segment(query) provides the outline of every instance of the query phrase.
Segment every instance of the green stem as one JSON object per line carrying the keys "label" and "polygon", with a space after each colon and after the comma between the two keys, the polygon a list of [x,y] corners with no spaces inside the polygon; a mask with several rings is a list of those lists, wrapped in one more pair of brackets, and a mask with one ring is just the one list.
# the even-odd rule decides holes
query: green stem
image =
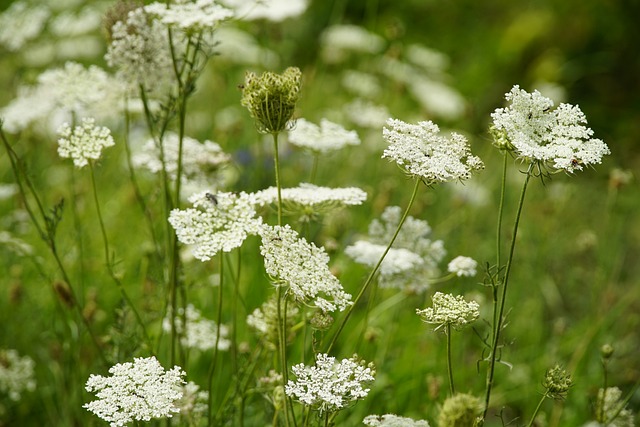
{"label": "green stem", "polygon": [[[282,312],[282,301],[283,297],[282,290],[282,286],[278,285],[277,288],[277,313],[278,335],[278,349],[281,373],[283,377],[283,383],[286,384],[286,379],[288,375],[288,371],[286,357],[286,330],[285,317]],[[285,396],[284,407],[285,426],[289,426],[289,405],[286,397]]]}
{"label": "green stem", "polygon": [[544,401],[547,397],[547,394],[545,393],[540,400],[528,424],[527,423],[527,427],[531,427],[532,426],[539,411]]}
{"label": "green stem", "polygon": [[274,132],[272,135],[274,143],[274,148],[275,178],[277,190],[278,200],[277,210],[278,224],[280,227],[282,224],[282,206],[281,187],[279,169],[279,156],[278,137],[278,133]]}
{"label": "green stem", "polygon": [[489,369],[488,369],[486,385],[485,402],[483,414],[483,421],[485,419],[489,408],[490,398],[493,382],[498,349],[498,345],[503,322],[503,318],[509,279],[513,261],[513,256],[516,242],[517,234],[527,187],[535,163],[531,163],[526,173],[520,196],[513,228],[512,236],[503,283],[499,304],[499,309],[495,320],[492,334],[493,338],[491,352]]}
{"label": "green stem", "polygon": [[313,152],[313,159],[312,168],[310,174],[309,183],[314,183],[317,175],[318,166],[319,162],[319,157],[320,157],[318,152]]}
{"label": "green stem", "polygon": [[447,358],[447,367],[449,382],[449,388],[450,394],[452,397],[455,393],[452,365],[451,358],[451,325],[447,322],[445,332],[446,336]]}
{"label": "green stem", "polygon": [[330,353],[337,341],[338,336],[340,335],[344,328],[355,307],[358,303],[372,282],[375,275],[379,269],[383,261],[396,239],[405,221],[416,198],[421,181],[419,178],[416,178],[415,183],[411,197],[407,207],[402,217],[394,234],[382,255],[367,278],[353,302],[353,304],[348,308],[344,317],[341,322],[337,331],[333,337],[331,342],[327,349],[326,353]]}
{"label": "green stem", "polygon": [[219,252],[219,271],[220,277],[218,289],[218,297],[217,316],[216,321],[218,330],[216,335],[215,344],[213,351],[213,356],[208,376],[209,394],[208,426],[213,426],[213,394],[214,390],[213,386],[214,378],[217,362],[218,352],[218,348],[220,337],[220,328],[222,316],[223,287],[224,277],[224,252]]}

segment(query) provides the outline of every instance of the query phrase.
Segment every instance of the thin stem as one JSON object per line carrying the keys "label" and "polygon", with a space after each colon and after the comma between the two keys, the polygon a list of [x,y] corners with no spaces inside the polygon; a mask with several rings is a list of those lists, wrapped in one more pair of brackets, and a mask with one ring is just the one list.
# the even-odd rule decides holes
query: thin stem
{"label": "thin stem", "polygon": [[451,358],[451,325],[447,322],[445,332],[446,336],[447,358],[447,367],[449,382],[449,388],[450,394],[452,397],[455,393],[452,365]]}
{"label": "thin stem", "polygon": [[282,206],[281,187],[279,169],[279,158],[278,137],[278,133],[274,132],[272,135],[274,143],[274,148],[275,178],[277,190],[278,200],[277,211],[278,221],[278,225],[281,226],[282,224]]}
{"label": "thin stem", "polygon": [[348,308],[344,317],[342,320],[336,333],[333,337],[331,342],[327,349],[326,353],[330,353],[337,341],[337,339],[343,330],[352,312],[372,282],[375,275],[379,269],[383,261],[397,237],[416,198],[421,181],[419,178],[416,178],[415,184],[413,190],[410,200],[394,234],[382,255],[367,278],[353,302],[353,304]]}
{"label": "thin stem", "polygon": [[507,160],[507,154],[503,152],[503,164],[501,182],[501,189],[499,205],[497,226],[496,235],[496,267],[499,271],[501,264],[501,244],[502,222],[503,218],[505,197],[506,189],[506,180],[508,163]]}
{"label": "thin stem", "polygon": [[[282,312],[282,301],[283,297],[282,290],[282,286],[278,285],[277,288],[277,313],[278,335],[278,349],[281,373],[283,377],[283,382],[285,383],[288,372],[286,357],[286,330],[285,317]],[[285,396],[284,409],[285,425],[289,427],[289,405]]]}
{"label": "thin stem", "polygon": [[527,186],[535,163],[531,163],[526,173],[525,179],[523,184],[515,218],[509,252],[500,299],[499,308],[495,321],[493,331],[493,339],[491,353],[490,363],[487,376],[485,400],[485,405],[483,415],[483,420],[485,419],[488,411],[495,370],[500,333],[502,328],[503,318],[509,279],[513,261],[513,257],[516,241],[518,228],[524,202]]}
{"label": "thin stem", "polygon": [[208,425],[213,427],[213,390],[214,375],[216,369],[218,353],[218,348],[220,337],[220,328],[222,316],[223,287],[224,277],[224,252],[219,252],[219,269],[220,279],[218,289],[218,296],[217,317],[216,321],[218,330],[217,331],[212,361],[210,367],[208,378],[209,390],[209,398]]}
{"label": "thin stem", "polygon": [[538,413],[545,399],[548,397],[546,393],[545,393],[540,400],[528,424],[527,423],[527,427],[531,427],[532,426]]}
{"label": "thin stem", "polygon": [[313,159],[312,168],[310,174],[309,183],[314,183],[317,175],[318,166],[319,162],[319,157],[320,157],[318,152],[313,152]]}

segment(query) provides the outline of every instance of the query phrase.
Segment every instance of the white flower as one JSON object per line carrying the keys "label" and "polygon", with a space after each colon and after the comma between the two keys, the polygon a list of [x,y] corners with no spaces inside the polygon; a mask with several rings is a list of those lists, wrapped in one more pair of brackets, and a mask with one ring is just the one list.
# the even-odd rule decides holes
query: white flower
{"label": "white flower", "polygon": [[[281,196],[285,210],[294,213],[298,212],[304,215],[311,215],[325,213],[338,208],[349,205],[361,205],[366,199],[367,195],[363,190],[354,187],[340,188],[330,188],[317,186],[306,183],[301,183],[298,187],[281,189]],[[263,205],[276,203],[278,199],[277,187],[270,187],[254,194],[258,204]]]}
{"label": "white flower", "polygon": [[[189,348],[196,348],[202,351],[206,351],[215,347],[217,335],[221,335],[218,341],[218,349],[224,351],[229,349],[231,343],[227,338],[229,333],[228,328],[224,325],[218,326],[215,322],[204,317],[201,314],[191,303],[186,308],[186,313],[183,308],[179,308],[174,320],[175,328],[176,332],[180,337],[182,345]],[[171,311],[163,320],[162,326],[164,331],[171,332]],[[186,325],[182,323],[185,318]]]}
{"label": "white flower", "polygon": [[[610,427],[631,427],[635,426],[633,412],[626,407],[619,411],[621,405],[623,401],[622,391],[616,387],[608,387],[605,392],[602,388],[598,390],[598,401],[599,409],[602,413],[603,419],[603,426]],[[600,424],[595,425],[600,426]]]}
{"label": "white flower", "polygon": [[216,3],[214,0],[180,0],[168,5],[163,3],[155,2],[144,7],[144,10],[149,14],[156,17],[163,23],[170,26],[175,26],[186,31],[196,31],[206,29],[215,29],[220,21],[226,20],[234,15],[233,11]]}
{"label": "white flower", "polygon": [[406,123],[396,119],[388,119],[387,126],[383,130],[383,137],[389,143],[389,147],[385,149],[382,157],[392,159],[409,174],[423,179],[428,185],[443,182],[468,179],[473,171],[484,168],[482,161],[471,153],[465,137],[456,133],[452,133],[450,139],[440,135],[438,126],[430,121],[423,121],[415,125]]}
{"label": "white flower", "polygon": [[[382,263],[379,270],[381,277],[381,286],[384,287],[384,278],[391,279],[387,277],[413,270],[424,263],[423,259],[417,254],[409,250],[403,248],[397,249],[390,249]],[[345,249],[345,254],[352,258],[357,263],[366,265],[371,267],[375,266],[386,249],[386,245],[380,245],[365,241],[360,240]]]}
{"label": "white flower", "polygon": [[458,256],[449,262],[448,267],[448,271],[455,274],[457,277],[463,276],[472,277],[476,275],[477,262],[473,259],[469,257],[463,256]]}
{"label": "white flower", "polygon": [[288,18],[299,16],[308,8],[309,0],[219,0],[225,6],[235,10],[235,15],[238,19],[248,21],[263,19],[274,22],[280,22]]}
{"label": "white flower", "polygon": [[148,421],[154,418],[172,417],[173,413],[179,412],[175,402],[183,396],[182,387],[185,383],[183,378],[186,374],[178,365],[166,372],[155,357],[135,358],[133,363],[129,362],[115,365],[108,370],[111,376],[91,375],[86,384],[86,391],[95,393],[98,399],[82,406],[109,423],[113,427],[121,427],[135,420],[140,421]]}
{"label": "white flower", "polygon": [[370,415],[364,418],[363,423],[368,426],[373,427],[429,427],[429,423],[424,420],[419,420],[417,421],[410,418],[403,417],[392,414],[387,414],[382,416],[374,415]]}
{"label": "white flower", "polygon": [[179,241],[184,244],[194,245],[194,257],[204,262],[210,259],[220,251],[228,252],[240,246],[248,236],[258,234],[262,220],[257,217],[254,209],[255,201],[251,195],[243,192],[238,194],[230,193],[224,193],[212,194],[207,192],[193,194],[188,200],[193,204],[193,208],[171,210],[169,221],[175,230]]}
{"label": "white flower", "polygon": [[265,268],[267,272],[277,284],[284,284],[288,286],[295,299],[300,302],[314,305],[326,313],[338,310],[343,311],[348,305],[352,304],[350,295],[345,292],[339,281],[329,270],[328,266],[329,258],[323,248],[319,248],[299,236],[289,225],[272,227],[265,225],[260,232],[262,240],[261,253],[264,258]]}
{"label": "white flower", "polygon": [[358,98],[343,107],[344,112],[349,120],[356,125],[364,128],[379,129],[383,127],[389,116],[389,110],[383,105],[377,105],[372,102]]}
{"label": "white flower", "polygon": [[506,108],[498,108],[491,115],[493,119],[493,130],[497,146],[512,151],[520,158],[528,162],[535,162],[552,169],[573,172],[580,170],[585,166],[601,163],[602,157],[610,152],[609,148],[602,140],[592,139],[593,131],[585,126],[587,122],[585,115],[578,106],[562,103],[553,111],[553,100],[543,96],[537,91],[530,93],[520,89],[516,84],[505,97],[511,104]]}
{"label": "white flower", "polygon": [[416,311],[419,316],[422,317],[425,322],[438,325],[436,330],[446,325],[450,325],[455,329],[461,329],[468,324],[476,320],[479,316],[479,304],[474,301],[466,302],[462,296],[457,296],[437,292],[432,296],[433,307],[427,308],[422,310],[418,309]]}
{"label": "white flower", "polygon": [[34,369],[35,363],[30,357],[26,356],[21,357],[17,351],[13,349],[0,349],[0,395],[8,395],[10,400],[15,401],[20,400],[22,394],[26,391],[34,391],[36,384],[34,377]]}
{"label": "white flower", "polygon": [[354,25],[334,25],[325,29],[321,36],[320,41],[322,49],[321,56],[326,62],[335,63],[346,60],[351,52],[373,54],[381,52],[385,45],[385,40],[381,37],[368,31],[362,27]]}
{"label": "white flower", "polygon": [[297,120],[294,128],[289,131],[289,142],[294,145],[305,148],[317,153],[326,153],[332,151],[338,150],[348,145],[357,145],[361,143],[356,131],[348,131],[340,125],[323,118],[319,126],[302,118]]}
{"label": "white flower", "polygon": [[349,91],[359,96],[367,98],[375,98],[381,91],[381,87],[378,78],[372,74],[363,72],[356,70],[347,70],[343,72],[341,82],[342,86]]}
{"label": "white flower", "polygon": [[18,51],[24,46],[26,42],[37,37],[41,32],[51,14],[50,9],[44,5],[31,5],[26,1],[18,1],[11,4],[0,16],[0,45],[4,46],[10,51]]}
{"label": "white flower", "polygon": [[102,149],[111,146],[115,144],[109,129],[105,127],[95,126],[95,120],[92,118],[84,118],[81,126],[77,126],[72,130],[67,123],[63,124],[58,131],[60,137],[58,140],[58,154],[64,158],[72,158],[75,166],[81,168],[87,165],[90,160],[96,160],[101,157]]}
{"label": "white flower", "polygon": [[334,412],[344,407],[351,402],[368,396],[369,388],[363,388],[375,379],[375,371],[370,363],[367,367],[355,357],[344,359],[337,363],[335,358],[322,353],[316,355],[316,366],[307,367],[302,363],[292,367],[293,374],[298,378],[294,381],[290,379],[285,387],[285,393],[304,404],[322,412]]}
{"label": "white flower", "polygon": [[208,406],[209,392],[200,388],[196,383],[190,381],[182,387],[183,396],[175,402],[175,406],[179,409],[179,414],[176,415],[175,419],[176,425],[180,425],[181,420],[186,420],[187,425],[199,425],[198,420],[204,419],[207,415]]}

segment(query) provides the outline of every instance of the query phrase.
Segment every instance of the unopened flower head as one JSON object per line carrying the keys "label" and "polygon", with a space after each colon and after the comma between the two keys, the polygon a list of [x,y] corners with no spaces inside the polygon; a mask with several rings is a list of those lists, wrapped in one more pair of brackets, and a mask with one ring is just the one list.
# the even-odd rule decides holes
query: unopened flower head
{"label": "unopened flower head", "polygon": [[246,73],[242,96],[241,104],[247,108],[256,122],[258,130],[263,133],[277,133],[286,129],[288,124],[292,118],[299,95],[301,80],[301,71],[295,67],[289,67],[281,74],[265,72],[259,76],[251,72]]}
{"label": "unopened flower head", "polygon": [[424,420],[414,420],[410,418],[400,416],[393,414],[386,414],[381,416],[377,415],[370,415],[364,418],[363,423],[364,425],[372,427],[430,427],[429,423]]}
{"label": "unopened flower head", "polygon": [[361,143],[357,132],[353,131],[348,131],[340,125],[323,118],[319,126],[302,118],[297,120],[294,128],[289,131],[289,142],[294,145],[308,149],[316,153],[326,153],[332,151],[338,150],[348,145],[357,145]]}
{"label": "unopened flower head", "polygon": [[184,244],[193,245],[193,256],[202,261],[207,261],[220,251],[229,252],[233,249],[240,246],[249,235],[257,235],[263,221],[256,214],[254,207],[255,201],[251,195],[243,192],[238,194],[230,193],[216,193],[203,192],[192,195],[189,199],[194,208],[180,209],[171,210],[169,221],[175,230],[179,241]]}
{"label": "unopened flower head", "polygon": [[565,398],[569,389],[573,384],[573,382],[569,373],[558,365],[555,366],[547,371],[543,383],[543,385],[546,390],[546,395],[551,398],[558,400],[561,400]]}
{"label": "unopened flower head", "polygon": [[444,182],[469,179],[472,172],[483,168],[484,164],[479,158],[471,154],[466,138],[462,135],[453,132],[449,138],[440,135],[439,127],[430,121],[423,121],[416,124],[409,124],[396,119],[389,119],[386,126],[383,130],[383,137],[389,143],[389,147],[385,149],[382,158],[389,158],[394,161],[408,174],[420,178],[428,185]]}
{"label": "unopened flower head", "polygon": [[156,418],[172,417],[174,413],[180,412],[175,403],[183,396],[182,385],[186,383],[182,378],[187,374],[178,366],[166,371],[154,357],[134,358],[134,362],[119,363],[109,369],[110,376],[106,377],[92,374],[86,382],[86,391],[95,393],[98,399],[82,406],[105,421],[109,422],[112,427],[121,427],[135,420],[140,421],[147,421]]}
{"label": "unopened flower head", "polygon": [[425,322],[437,325],[436,330],[444,326],[451,326],[455,329],[461,329],[473,322],[479,317],[479,304],[474,301],[466,302],[462,296],[457,296],[436,292],[432,298],[432,302],[433,306],[422,310],[416,310],[417,313]]}
{"label": "unopened flower head", "polygon": [[125,18],[116,22],[110,30],[111,38],[105,58],[109,66],[117,69],[118,76],[129,85],[130,89],[137,90],[140,85],[147,90],[162,90],[172,76],[171,55],[166,25],[155,19],[151,19],[142,6],[129,12]]}
{"label": "unopened flower head", "polygon": [[265,269],[275,283],[287,285],[295,301],[315,306],[325,312],[342,311],[351,304],[351,295],[347,294],[337,278],[330,272],[328,267],[329,257],[323,248],[319,248],[300,237],[288,224],[284,226],[264,226],[261,231],[262,244],[260,249],[265,262]]}
{"label": "unopened flower head", "polygon": [[316,366],[305,366],[303,363],[293,366],[292,370],[297,380],[290,380],[285,387],[286,394],[305,405],[321,412],[334,412],[343,408],[350,403],[367,396],[370,389],[364,388],[375,379],[375,369],[371,363],[367,365],[364,361],[360,360],[355,356],[349,359],[344,359],[338,363],[334,357],[321,353],[316,356]]}
{"label": "unopened flower head", "polygon": [[552,109],[554,104],[552,100],[543,96],[537,90],[530,94],[516,86],[504,96],[510,103],[509,107],[496,109],[491,115],[493,119],[492,131],[494,135],[495,145],[499,148],[512,152],[519,158],[526,162],[535,163],[542,167],[546,167],[553,171],[575,172],[587,166],[601,163],[602,157],[610,153],[608,146],[601,140],[592,138],[593,130],[585,126],[587,122],[586,117],[578,106],[562,103],[556,109]]}
{"label": "unopened flower head", "polygon": [[463,256],[458,256],[449,262],[448,267],[448,272],[453,273],[458,277],[463,276],[472,277],[476,275],[477,271],[477,261],[469,257]]}
{"label": "unopened flower head", "polygon": [[157,17],[160,21],[166,25],[176,27],[187,32],[193,32],[203,30],[212,30],[216,28],[221,21],[231,18],[234,14],[232,10],[218,4],[213,0],[179,0],[169,5],[163,3],[157,2],[145,6],[145,11],[150,15]]}
{"label": "unopened flower head", "polygon": [[597,409],[597,413],[600,418],[597,426],[618,427],[634,427],[635,425],[633,412],[625,406],[621,411],[620,408],[624,400],[622,392],[618,387],[609,387],[605,389],[599,389],[598,394]]}
{"label": "unopened flower head", "polygon": [[12,349],[0,349],[0,395],[8,396],[11,401],[19,401],[22,395],[26,391],[33,391],[36,386],[36,382],[34,378],[34,371],[35,363],[29,356],[20,356],[16,350]]}
{"label": "unopened flower head", "polygon": [[479,398],[469,394],[459,393],[451,397],[447,398],[443,404],[438,417],[438,427],[473,427],[477,425],[482,409],[482,405]]}
{"label": "unopened flower head", "polygon": [[[327,213],[345,206],[361,205],[366,199],[367,195],[363,190],[354,187],[340,188],[332,188],[316,186],[312,184],[305,183],[301,183],[298,187],[281,189],[281,195],[283,207],[285,213],[296,214],[300,215],[304,219]],[[277,187],[270,187],[256,193],[256,199],[260,205],[264,205],[277,203],[278,199]]]}
{"label": "unopened flower head", "polygon": [[[174,319],[175,330],[179,337],[183,346],[189,348],[195,348],[204,351],[214,348],[218,340],[218,350],[228,350],[231,342],[227,339],[229,332],[227,327],[223,325],[218,326],[215,322],[204,317],[201,314],[192,304],[186,306],[186,311],[181,307]],[[171,320],[171,312],[169,312],[167,317],[164,318],[162,325],[164,331],[171,332],[172,327]]]}
{"label": "unopened flower head", "polygon": [[77,126],[73,129],[66,123],[62,125],[58,131],[60,137],[58,140],[58,154],[64,158],[72,158],[75,166],[81,168],[89,164],[90,161],[98,160],[101,157],[102,149],[111,146],[115,144],[109,129],[105,127],[96,126],[94,118],[86,118],[82,120],[82,125]]}

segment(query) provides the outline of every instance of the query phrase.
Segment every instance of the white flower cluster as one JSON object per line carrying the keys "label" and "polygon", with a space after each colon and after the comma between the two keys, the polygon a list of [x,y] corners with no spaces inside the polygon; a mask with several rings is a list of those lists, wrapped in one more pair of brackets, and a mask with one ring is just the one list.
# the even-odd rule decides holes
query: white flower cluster
{"label": "white flower cluster", "polygon": [[11,401],[16,401],[20,400],[22,393],[26,391],[33,391],[36,386],[36,382],[34,378],[34,369],[35,363],[30,357],[26,356],[21,357],[17,351],[13,349],[2,349],[0,352],[0,395],[7,395]]}
{"label": "white flower cluster", "polygon": [[364,424],[371,427],[430,427],[428,422],[424,420],[414,420],[410,418],[398,416],[393,414],[386,414],[381,416],[375,415],[370,415],[364,418],[363,423]]}
{"label": "white flower cluster", "polygon": [[302,363],[292,367],[293,374],[297,377],[296,381],[289,380],[285,388],[285,393],[304,404],[318,410],[322,413],[329,412],[334,412],[344,407],[351,402],[368,396],[369,388],[363,388],[375,379],[375,371],[372,365],[367,366],[355,356],[349,359],[344,359],[338,363],[334,357],[321,353],[316,355],[316,366],[307,367]]}
{"label": "white flower cluster", "polygon": [[418,309],[415,311],[425,322],[438,325],[436,330],[444,326],[449,325],[456,329],[461,329],[476,320],[479,316],[479,304],[474,301],[466,302],[462,296],[457,296],[436,292],[432,297],[433,307],[426,308],[422,310]]}
{"label": "white flower cluster", "polygon": [[72,158],[75,166],[81,168],[85,166],[92,160],[99,160],[103,148],[109,147],[115,145],[109,129],[105,127],[95,126],[95,119],[91,118],[84,118],[81,126],[76,126],[73,130],[66,122],[59,128],[58,133],[60,137],[58,140],[58,154],[64,158]]}
{"label": "white flower cluster", "polygon": [[[231,161],[230,156],[222,151],[221,147],[217,143],[207,140],[203,142],[184,136],[182,144],[182,181],[185,186],[201,191],[206,188],[215,190],[216,184],[221,185],[224,180],[220,170]],[[157,174],[162,172],[163,165],[161,157],[161,150],[153,139],[148,139],[139,152],[134,155],[132,161],[135,166],[143,168]],[[179,137],[176,133],[167,132],[162,141],[162,147],[164,155],[164,167],[169,177],[174,181],[177,176],[179,151]]]}
{"label": "white flower cluster", "polygon": [[[406,291],[420,293],[426,291],[429,287],[430,280],[439,275],[438,265],[446,254],[442,240],[434,241],[430,240],[431,228],[426,221],[408,216],[405,221],[392,247],[387,254],[380,267],[379,285],[383,288],[402,289]],[[368,241],[361,240],[346,248],[345,253],[357,262],[369,266],[373,266],[377,263],[396,230],[400,221],[402,213],[400,207],[392,206],[386,208],[381,217],[381,221],[376,219],[372,221],[369,227]]]}
{"label": "white flower cluster", "polygon": [[348,145],[360,145],[360,139],[356,131],[348,131],[340,125],[323,118],[320,122],[319,126],[300,117],[296,122],[295,127],[289,131],[289,142],[296,146],[305,148],[317,153],[325,153],[341,149]]}
{"label": "white flower cluster", "polygon": [[[340,188],[331,188],[316,186],[312,184],[305,183],[301,183],[298,187],[281,189],[281,197],[285,210],[292,213],[315,214],[325,213],[338,208],[349,205],[360,205],[366,200],[367,194],[363,190],[354,187]],[[259,205],[265,205],[277,203],[278,195],[276,187],[270,187],[255,193],[255,197]]]}
{"label": "white flower cluster", "polygon": [[308,8],[309,0],[270,0],[266,2],[262,0],[219,0],[223,5],[235,10],[235,15],[239,20],[248,21],[259,20],[263,19],[273,22],[280,22],[286,19],[301,15]]}
{"label": "white flower cluster", "polygon": [[458,256],[449,262],[448,267],[448,271],[454,274],[459,277],[463,276],[472,277],[476,275],[477,271],[477,261],[469,257],[463,256]]}
{"label": "white flower cluster", "polygon": [[24,46],[26,42],[37,37],[40,34],[51,14],[50,9],[44,5],[33,5],[26,1],[17,1],[9,4],[11,5],[0,14],[0,45],[5,47],[10,51],[18,51]]}
{"label": "white flower cluster", "polygon": [[110,117],[120,111],[119,100],[122,92],[119,82],[97,66],[91,66],[87,68],[75,62],[67,62],[64,67],[46,70],[37,77],[37,84],[31,87],[18,87],[18,96],[2,109],[0,113],[3,117],[4,123],[4,128],[10,132],[18,132],[33,124],[52,126],[54,130],[64,121],[70,121],[72,113],[74,117],[95,117],[103,119]]}
{"label": "white flower cluster", "polygon": [[126,20],[116,22],[111,29],[111,42],[108,47],[105,59],[108,65],[117,69],[118,76],[129,85],[131,90],[137,91],[139,84],[148,90],[161,89],[172,76],[172,63],[166,26],[157,19],[151,20],[142,6],[134,10],[130,11]]}
{"label": "white flower cluster", "polygon": [[289,225],[283,226],[264,226],[261,232],[262,244],[260,249],[264,260],[266,271],[277,284],[286,284],[297,302],[312,304],[325,312],[342,311],[351,304],[351,295],[346,293],[339,281],[330,271],[328,267],[329,258],[324,249],[320,248],[300,237]]}
{"label": "white flower cluster", "polygon": [[388,119],[387,126],[383,130],[383,137],[389,143],[389,147],[385,149],[382,157],[392,159],[409,174],[423,179],[428,185],[443,182],[468,179],[473,171],[481,169],[485,166],[479,158],[471,154],[466,138],[462,134],[452,133],[450,139],[440,135],[439,127],[430,121],[422,121],[415,125],[406,123],[396,119]]}
{"label": "white flower cluster", "polygon": [[[174,322],[176,331],[179,336],[183,346],[189,348],[195,348],[204,351],[214,348],[218,334],[218,349],[224,351],[229,349],[231,342],[227,339],[229,332],[228,328],[224,325],[218,326],[215,322],[204,317],[201,314],[192,304],[188,304],[185,311],[181,306],[178,310],[178,314],[175,317]],[[163,320],[162,326],[164,331],[171,332],[172,327],[170,313]]]}
{"label": "white flower cluster", "polygon": [[365,128],[378,129],[382,128],[388,119],[390,113],[385,105],[377,105],[370,101],[359,98],[344,106],[344,112],[349,120],[356,125]]}
{"label": "white flower cluster", "polygon": [[214,0],[179,0],[169,5],[163,3],[155,2],[148,5],[143,9],[149,14],[156,17],[163,23],[169,26],[174,26],[186,31],[212,30],[218,26],[219,22],[227,19],[233,17],[233,11],[216,3]]}
{"label": "white flower cluster", "polygon": [[386,43],[383,38],[369,31],[362,27],[354,25],[334,25],[325,29],[321,36],[320,40],[322,49],[321,54],[322,58],[327,62],[334,63],[342,62],[348,58],[350,53],[356,53],[373,54],[381,52],[384,48]]}
{"label": "white flower cluster", "polygon": [[179,241],[184,244],[194,245],[193,252],[194,257],[204,262],[209,260],[220,251],[229,252],[233,249],[239,247],[249,235],[257,235],[263,221],[257,216],[254,207],[255,201],[252,195],[242,192],[238,194],[230,193],[224,193],[212,194],[208,192],[201,192],[190,196],[189,201],[193,204],[193,208],[171,210],[169,221],[175,230]]}
{"label": "white flower cluster", "polygon": [[175,417],[176,425],[181,425],[181,421],[186,421],[186,425],[199,425],[199,420],[203,419],[207,415],[209,392],[206,390],[201,390],[199,386],[195,383],[190,381],[182,387],[183,396],[175,402],[175,406],[179,409],[179,413]]}
{"label": "white flower cluster", "polygon": [[521,89],[516,85],[504,96],[510,103],[509,107],[496,109],[491,115],[493,120],[493,129],[497,146],[514,152],[518,157],[528,162],[535,162],[555,170],[563,170],[567,172],[574,172],[586,166],[601,163],[603,156],[611,153],[608,147],[601,139],[592,139],[593,130],[585,126],[587,122],[586,117],[578,106],[562,103],[556,109],[552,110],[554,104],[552,100],[543,96],[537,91],[529,93]]}
{"label": "white flower cluster", "polygon": [[86,384],[86,391],[95,393],[98,399],[82,406],[100,418],[110,423],[111,427],[121,427],[135,420],[140,421],[148,421],[154,418],[172,417],[174,413],[180,412],[175,403],[183,396],[182,385],[185,384],[183,378],[186,374],[178,365],[166,372],[154,356],[146,358],[134,358],[134,362],[119,363],[108,369],[111,376],[91,375]]}
{"label": "white flower cluster", "polygon": [[[620,407],[623,401],[622,391],[616,387],[608,387],[606,390],[601,388],[598,392],[598,405],[601,405],[601,409],[603,418],[603,426],[612,427],[631,427],[635,426],[634,417],[633,412],[625,406],[621,411]],[[602,424],[597,424],[595,425],[599,426]]]}

